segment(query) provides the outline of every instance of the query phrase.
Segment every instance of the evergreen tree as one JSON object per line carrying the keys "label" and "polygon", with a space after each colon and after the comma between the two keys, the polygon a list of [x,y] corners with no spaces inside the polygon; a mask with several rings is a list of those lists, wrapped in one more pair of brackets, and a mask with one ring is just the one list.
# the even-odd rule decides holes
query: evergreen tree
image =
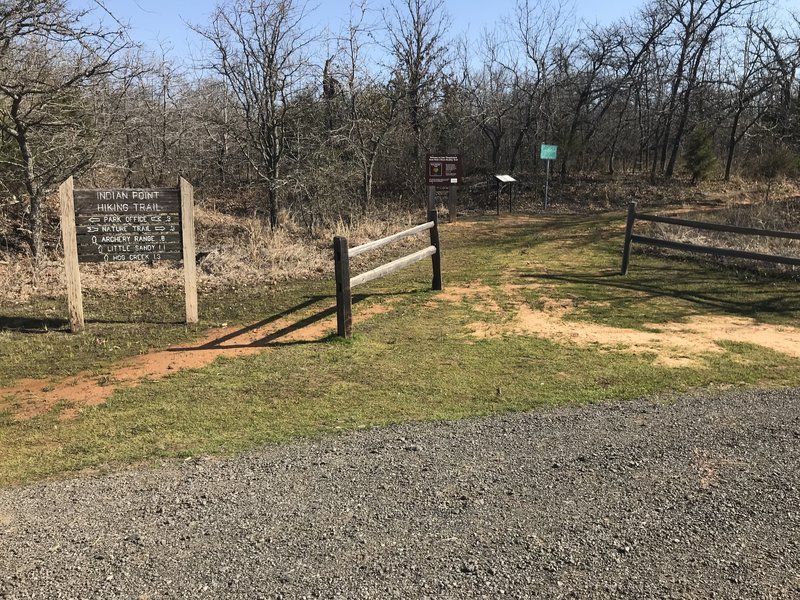
{"label": "evergreen tree", "polygon": [[713,147],[713,135],[702,125],[698,125],[693,130],[687,140],[684,152],[684,161],[688,169],[692,175],[692,184],[696,184],[697,182],[708,178],[716,163],[717,159]]}

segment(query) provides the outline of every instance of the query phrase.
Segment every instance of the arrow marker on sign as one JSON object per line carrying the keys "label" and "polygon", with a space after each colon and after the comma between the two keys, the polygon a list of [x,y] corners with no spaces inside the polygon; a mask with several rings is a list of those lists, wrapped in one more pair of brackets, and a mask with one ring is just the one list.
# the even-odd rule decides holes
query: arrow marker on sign
{"label": "arrow marker on sign", "polygon": [[98,217],[90,217],[88,221],[91,223],[99,223],[101,219]]}
{"label": "arrow marker on sign", "polygon": [[87,226],[87,233],[92,233],[99,232],[99,227],[95,227]]}

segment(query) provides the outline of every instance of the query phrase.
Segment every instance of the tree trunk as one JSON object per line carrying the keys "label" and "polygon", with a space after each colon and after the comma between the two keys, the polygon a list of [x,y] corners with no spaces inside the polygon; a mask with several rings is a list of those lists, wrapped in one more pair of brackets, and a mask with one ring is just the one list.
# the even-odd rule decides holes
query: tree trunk
{"label": "tree trunk", "polygon": [[654,138],[656,142],[653,147],[652,158],[650,173],[650,182],[653,186],[656,184],[658,164],[659,160],[658,141],[661,133],[657,130],[655,133]]}
{"label": "tree trunk", "polygon": [[[673,176],[678,154],[687,122],[689,109],[689,101],[687,100],[684,109],[681,114],[680,120],[676,131],[670,156],[669,161],[666,166],[665,175],[668,179]],[[689,95],[688,88],[687,90],[687,98]]]}
{"label": "tree trunk", "polygon": [[278,218],[278,197],[277,190],[274,182],[270,182],[268,188],[268,202],[270,226],[271,230],[275,231],[278,227],[279,223]]}
{"label": "tree trunk", "polygon": [[741,114],[741,109],[735,114],[731,128],[728,144],[726,163],[724,177],[724,181],[729,181],[730,177],[737,139],[737,134],[738,126]]}
{"label": "tree trunk", "polygon": [[490,138],[491,150],[491,159],[492,167],[495,173],[497,173],[498,169],[500,149],[500,140],[497,140]]}
{"label": "tree trunk", "polygon": [[365,165],[362,174],[362,209],[366,212],[370,204],[371,198],[371,179],[368,170]]}
{"label": "tree trunk", "polygon": [[38,193],[30,198],[31,232],[31,245],[33,253],[38,263],[43,256],[44,250],[43,231],[42,198]]}
{"label": "tree trunk", "polygon": [[41,192],[36,185],[35,177],[34,160],[28,142],[26,125],[18,118],[18,113],[21,97],[13,101],[10,113],[16,128],[16,140],[20,153],[23,170],[23,177],[25,189],[29,199],[29,207],[30,231],[28,237],[28,242],[32,253],[37,260],[41,257],[43,250],[43,224]]}
{"label": "tree trunk", "polygon": [[362,167],[363,171],[362,176],[362,198],[364,211],[368,210],[372,203],[372,190],[374,179],[374,170],[377,159],[378,149],[375,148],[371,151],[369,156],[362,159]]}

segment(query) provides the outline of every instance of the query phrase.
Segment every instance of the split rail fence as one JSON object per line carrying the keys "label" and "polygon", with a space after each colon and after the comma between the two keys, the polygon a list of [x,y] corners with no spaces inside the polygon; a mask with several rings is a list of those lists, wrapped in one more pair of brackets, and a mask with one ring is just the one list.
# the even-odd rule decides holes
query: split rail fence
{"label": "split rail fence", "polygon": [[[337,334],[341,337],[350,338],[352,334],[352,288],[368,282],[394,273],[428,257],[432,258],[432,290],[442,290],[441,267],[441,251],[439,237],[437,211],[429,210],[427,216],[427,222],[398,233],[351,248],[346,237],[335,236],[333,242],[336,284],[337,314]],[[350,259],[363,253],[377,249],[405,238],[425,232],[430,230],[430,245],[423,249],[370,270],[354,277],[350,277]]]}
{"label": "split rail fence", "polygon": [[637,203],[632,201],[628,206],[627,222],[622,261],[621,274],[627,275],[629,266],[631,247],[634,243],[670,249],[728,257],[749,259],[796,266],[800,266],[800,258],[775,255],[724,248],[698,245],[638,235],[633,233],[634,225],[636,220],[668,224],[698,229],[766,237],[800,240],[800,233],[743,227],[637,213],[636,209]]}

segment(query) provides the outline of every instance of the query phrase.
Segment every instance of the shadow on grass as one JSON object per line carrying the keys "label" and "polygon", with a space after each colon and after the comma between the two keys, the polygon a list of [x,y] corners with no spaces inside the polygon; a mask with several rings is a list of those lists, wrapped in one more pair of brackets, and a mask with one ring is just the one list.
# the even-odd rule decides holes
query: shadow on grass
{"label": "shadow on grass", "polygon": [[[69,320],[61,318],[11,317],[6,316],[0,316],[0,332],[12,332],[28,334],[70,333]],[[178,326],[186,324],[184,320],[153,320],[147,319],[133,320],[111,319],[86,319],[85,324],[114,325],[173,325]]]}
{"label": "shadow on grass", "polygon": [[[296,321],[269,334],[262,338],[249,343],[241,344],[229,344],[225,343],[295,314],[323,301],[335,301],[335,296],[329,295],[313,295],[302,302],[280,312],[199,346],[193,347],[170,348],[172,352],[230,349],[289,346],[321,343],[329,340],[330,336],[326,335],[314,340],[301,340],[279,341],[283,338],[332,316],[336,315],[336,308],[335,304]],[[405,292],[354,294],[351,303],[356,304],[373,297],[388,296],[395,297],[401,295],[416,293],[412,291]]]}
{"label": "shadow on grass", "polygon": [[[774,295],[765,298],[740,300],[713,293],[709,288],[709,281],[705,278],[692,280],[686,272],[681,279],[682,284],[696,285],[697,290],[683,290],[670,286],[668,282],[651,282],[627,279],[617,273],[605,272],[598,274],[544,274],[520,273],[518,277],[580,285],[593,286],[599,289],[645,293],[650,298],[669,297],[718,311],[750,316],[766,313],[783,316],[790,316],[800,309],[800,305],[784,294]],[[640,298],[625,298],[617,295],[613,300],[617,306],[643,301]]]}
{"label": "shadow on grass", "polygon": [[66,319],[56,318],[40,318],[7,316],[0,316],[0,332],[6,332],[4,331],[33,334],[41,334],[48,333],[54,330],[60,330],[68,327],[69,323]]}

